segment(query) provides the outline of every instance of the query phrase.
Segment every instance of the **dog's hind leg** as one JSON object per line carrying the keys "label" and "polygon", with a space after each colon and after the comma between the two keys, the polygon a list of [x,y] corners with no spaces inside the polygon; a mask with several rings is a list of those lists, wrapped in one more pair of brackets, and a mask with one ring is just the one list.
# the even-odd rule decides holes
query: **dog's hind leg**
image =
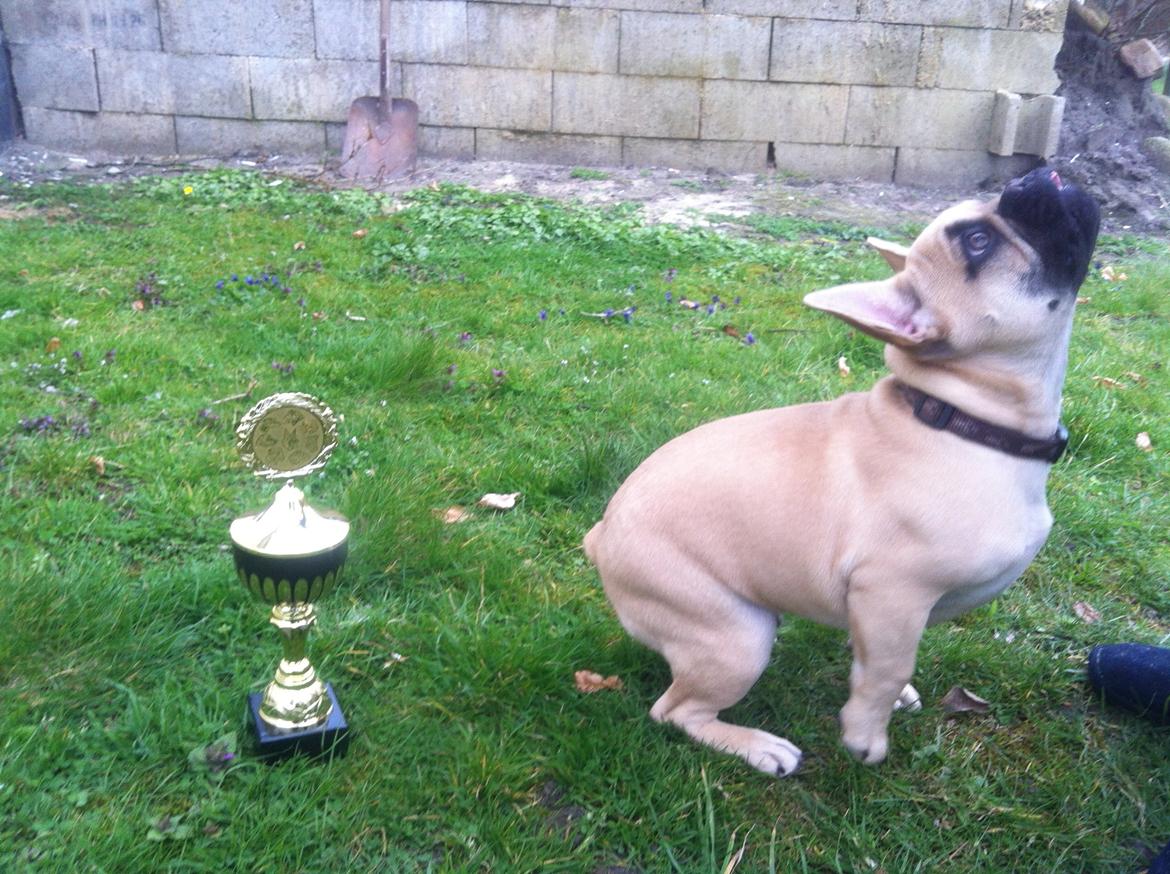
{"label": "dog's hind leg", "polygon": [[673,683],[653,706],[649,714],[656,720],[677,725],[702,744],[740,756],[751,766],[770,775],[789,776],[799,767],[801,750],[788,741],[764,731],[721,721],[717,714],[738,702],[754,684],[768,663],[774,640],[776,618],[765,611],[741,601],[731,613],[723,611],[704,627],[689,626],[686,635],[667,642],[660,641],[659,649],[671,667]]}

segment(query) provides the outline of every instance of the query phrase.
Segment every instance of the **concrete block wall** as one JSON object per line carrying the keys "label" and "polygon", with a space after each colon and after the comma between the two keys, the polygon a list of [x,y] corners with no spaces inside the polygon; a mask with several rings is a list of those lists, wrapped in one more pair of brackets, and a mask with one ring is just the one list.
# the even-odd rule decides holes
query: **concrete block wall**
{"label": "concrete block wall", "polygon": [[[998,91],[1032,98],[1055,90],[1054,58],[1061,45],[1067,0],[392,0],[392,90],[419,103],[423,152],[439,155],[590,165],[658,165],[735,172],[777,170],[817,177],[964,183],[1015,172],[1035,159],[1015,154],[994,123]],[[0,20],[8,40],[28,140],[53,146],[147,154],[223,154],[260,148],[269,152],[338,154],[350,101],[378,91],[378,0],[0,0]],[[1022,137],[1023,148],[1046,138]]]}

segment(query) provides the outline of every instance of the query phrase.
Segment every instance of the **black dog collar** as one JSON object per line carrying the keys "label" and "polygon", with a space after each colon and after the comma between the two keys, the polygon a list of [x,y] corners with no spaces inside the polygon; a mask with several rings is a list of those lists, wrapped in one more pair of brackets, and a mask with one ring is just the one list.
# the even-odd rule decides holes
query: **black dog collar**
{"label": "black dog collar", "polygon": [[899,382],[898,389],[913,408],[915,417],[925,424],[935,429],[948,431],[960,437],[1017,457],[1055,463],[1062,455],[1068,443],[1068,432],[1062,423],[1050,439],[1037,439],[1021,432],[998,426],[967,414],[952,405],[912,387]]}

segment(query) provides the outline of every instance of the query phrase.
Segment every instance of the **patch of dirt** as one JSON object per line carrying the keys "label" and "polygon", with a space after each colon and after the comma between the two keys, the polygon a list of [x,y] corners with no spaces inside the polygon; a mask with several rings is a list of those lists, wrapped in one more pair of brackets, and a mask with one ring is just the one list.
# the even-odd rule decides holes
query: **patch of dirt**
{"label": "patch of dirt", "polygon": [[1071,18],[1055,67],[1063,83],[1057,93],[1066,99],[1058,156],[1050,162],[1062,176],[1080,185],[1096,196],[1106,217],[1146,232],[1170,229],[1170,178],[1153,166],[1142,151],[1142,141],[1151,136],[1167,136],[1167,120],[1147,81],[1137,79],[1119,60],[1115,44],[1092,33]]}

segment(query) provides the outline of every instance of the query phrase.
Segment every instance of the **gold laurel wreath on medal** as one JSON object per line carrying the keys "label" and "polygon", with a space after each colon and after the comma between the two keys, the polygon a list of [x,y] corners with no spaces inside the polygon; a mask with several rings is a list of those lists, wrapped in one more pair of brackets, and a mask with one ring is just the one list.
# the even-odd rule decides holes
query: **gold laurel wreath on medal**
{"label": "gold laurel wreath on medal", "polygon": [[312,396],[296,392],[284,392],[263,399],[244,415],[236,431],[237,438],[236,447],[242,461],[258,476],[270,479],[289,478],[309,474],[323,467],[338,444],[337,422],[331,409]]}

